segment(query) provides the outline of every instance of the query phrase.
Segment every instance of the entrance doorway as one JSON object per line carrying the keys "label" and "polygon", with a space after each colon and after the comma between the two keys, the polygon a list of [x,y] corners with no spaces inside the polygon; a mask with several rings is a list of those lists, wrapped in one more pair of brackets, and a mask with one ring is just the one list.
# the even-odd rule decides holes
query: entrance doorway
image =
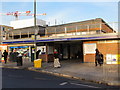
{"label": "entrance doorway", "polygon": [[54,46],[58,51],[61,56],[61,60],[81,60],[79,61],[83,62],[83,42],[81,41],[77,42],[55,42],[54,45],[56,46]]}

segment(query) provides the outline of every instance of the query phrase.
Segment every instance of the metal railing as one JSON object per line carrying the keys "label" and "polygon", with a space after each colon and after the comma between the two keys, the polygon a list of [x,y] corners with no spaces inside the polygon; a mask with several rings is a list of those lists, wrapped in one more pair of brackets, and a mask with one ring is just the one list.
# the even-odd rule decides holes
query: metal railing
{"label": "metal railing", "polygon": [[[81,35],[90,34],[94,34],[109,33],[114,33],[119,30],[117,28],[117,24],[119,23],[115,22],[117,23],[113,22],[115,23],[110,23],[108,24],[104,23],[96,24],[82,25],[78,25],[74,26],[76,25],[66,26],[55,26],[57,27],[53,26],[55,27],[50,27],[46,28],[45,36],[53,37],[54,36],[64,36],[68,35],[66,36],[71,35]],[[115,26],[116,23],[116,28]]]}
{"label": "metal railing", "polygon": [[[70,25],[72,26],[68,25],[64,26],[66,25],[59,25],[52,27],[54,26],[46,27],[45,31],[45,35],[40,37],[47,37],[62,36],[69,36],[73,35],[71,36],[80,35],[88,35],[95,34],[110,33],[115,33],[115,31],[118,31],[118,22],[113,22],[115,23],[106,23],[108,24],[104,23],[95,24],[83,25]],[[23,31],[19,32],[13,32],[9,34],[6,35],[7,39],[7,40],[16,39],[13,37],[17,36],[19,38],[15,38],[17,39],[32,38],[32,34],[33,35],[35,34],[34,30],[34,28],[32,32],[28,31],[22,32]],[[22,37],[25,35],[27,37]]]}

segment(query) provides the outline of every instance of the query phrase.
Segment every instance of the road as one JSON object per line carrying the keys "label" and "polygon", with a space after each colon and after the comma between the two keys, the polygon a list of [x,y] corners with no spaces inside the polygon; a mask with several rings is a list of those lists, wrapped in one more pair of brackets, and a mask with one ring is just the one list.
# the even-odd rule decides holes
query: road
{"label": "road", "polygon": [[55,76],[48,74],[32,71],[19,69],[14,69],[2,68],[2,88],[116,88],[114,87],[108,86],[100,84],[93,83],[84,81],[70,79],[62,77]]}

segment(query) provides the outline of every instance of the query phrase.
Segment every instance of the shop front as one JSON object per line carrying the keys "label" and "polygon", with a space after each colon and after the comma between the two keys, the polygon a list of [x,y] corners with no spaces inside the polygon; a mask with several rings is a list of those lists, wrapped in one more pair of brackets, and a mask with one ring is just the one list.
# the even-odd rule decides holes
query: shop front
{"label": "shop front", "polygon": [[8,51],[7,45],[9,44],[0,44],[0,49],[3,53],[5,49],[6,50]]}
{"label": "shop front", "polygon": [[[14,51],[19,52],[17,53],[22,54],[23,58],[24,61],[31,62],[32,55],[31,48],[34,44],[11,44],[13,45],[8,45],[8,49],[9,55],[12,51],[14,54]],[[9,60],[11,60],[10,57]]]}

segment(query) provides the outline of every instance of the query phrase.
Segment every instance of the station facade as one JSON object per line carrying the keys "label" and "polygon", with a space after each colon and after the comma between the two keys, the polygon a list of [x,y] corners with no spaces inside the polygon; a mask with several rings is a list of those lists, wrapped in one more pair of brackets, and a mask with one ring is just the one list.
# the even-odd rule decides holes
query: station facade
{"label": "station facade", "polygon": [[[34,47],[36,43],[37,48],[35,49],[40,50],[41,50],[41,52],[39,56],[43,61],[48,62],[53,61],[54,59],[53,53],[54,49],[57,49],[60,55],[60,60],[78,60],[81,62],[87,62],[91,63],[95,62],[95,49],[98,48],[100,52],[104,55],[104,62],[107,64],[118,64],[120,61],[119,57],[120,45],[119,47],[120,42],[118,33],[115,32],[103,19],[99,18],[96,19],[88,20],[80,22],[77,22],[59,25],[42,27],[37,27],[37,31],[40,33],[36,36],[36,40],[32,35],[34,35],[36,32],[34,28],[35,27],[32,27],[16,30],[12,30],[8,32],[8,40],[3,41],[3,44],[8,44],[8,52],[12,48],[20,50],[23,48],[25,48],[26,49],[22,51],[29,50],[29,53],[30,61],[33,61],[34,59],[35,47]],[[21,47],[19,46],[29,46],[27,47]],[[21,32],[22,33],[17,32],[20,30]],[[26,34],[23,32],[27,32]]]}

